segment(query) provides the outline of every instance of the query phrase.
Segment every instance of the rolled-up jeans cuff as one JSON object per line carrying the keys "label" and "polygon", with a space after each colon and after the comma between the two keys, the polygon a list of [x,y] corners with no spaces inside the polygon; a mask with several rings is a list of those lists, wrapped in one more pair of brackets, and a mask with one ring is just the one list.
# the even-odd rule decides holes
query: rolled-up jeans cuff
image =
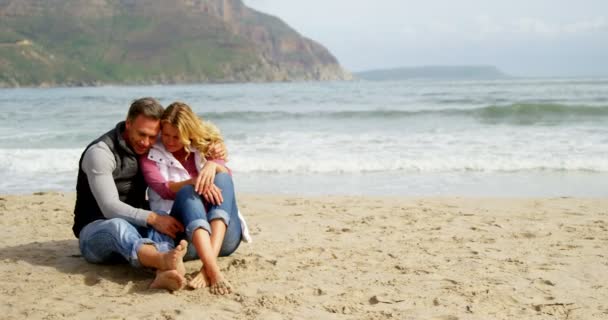
{"label": "rolled-up jeans cuff", "polygon": [[136,241],[132,248],[130,263],[133,267],[138,268],[145,268],[140,262],[138,258],[138,253],[142,245],[154,245],[158,252],[167,252],[173,249],[172,245],[167,242],[163,242],[157,243],[152,240],[148,238],[141,238]]}
{"label": "rolled-up jeans cuff", "polygon": [[226,225],[227,226],[229,225],[230,219],[230,215],[225,210],[221,209],[214,209],[210,210],[207,216],[209,222],[210,221],[218,219],[222,219]]}
{"label": "rolled-up jeans cuff", "polygon": [[198,219],[191,221],[186,227],[186,233],[189,242],[192,242],[193,232],[199,228],[205,229],[203,230],[207,231],[210,235],[211,233],[211,229],[209,224],[206,220],[202,219]]}

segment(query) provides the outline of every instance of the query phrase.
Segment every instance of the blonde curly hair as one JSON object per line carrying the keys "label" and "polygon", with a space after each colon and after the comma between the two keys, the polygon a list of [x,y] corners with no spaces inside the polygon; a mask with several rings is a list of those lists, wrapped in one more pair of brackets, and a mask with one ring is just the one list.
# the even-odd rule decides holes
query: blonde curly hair
{"label": "blonde curly hair", "polygon": [[167,107],[161,118],[161,125],[167,123],[175,127],[178,131],[180,140],[183,145],[188,157],[190,153],[190,147],[199,151],[203,157],[208,153],[209,149],[212,144],[224,141],[219,129],[209,121],[205,121],[197,116],[188,105],[182,102],[174,102]]}

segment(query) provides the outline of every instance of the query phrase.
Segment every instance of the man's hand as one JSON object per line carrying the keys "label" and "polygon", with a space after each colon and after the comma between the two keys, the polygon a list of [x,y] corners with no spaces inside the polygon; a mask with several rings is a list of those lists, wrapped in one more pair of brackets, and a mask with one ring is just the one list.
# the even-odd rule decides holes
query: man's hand
{"label": "man's hand", "polygon": [[158,214],[153,212],[149,215],[147,220],[147,224],[154,228],[156,230],[171,237],[171,238],[175,238],[178,232],[184,232],[184,227],[178,220],[171,216]]}
{"label": "man's hand", "polygon": [[212,184],[209,188],[205,189],[202,194],[205,200],[213,205],[219,205],[223,202],[223,198],[221,192],[222,190],[218,188],[215,184]]}
{"label": "man's hand", "polygon": [[222,142],[216,142],[211,145],[204,157],[208,160],[223,160],[227,162],[228,160],[226,147],[224,143]]}

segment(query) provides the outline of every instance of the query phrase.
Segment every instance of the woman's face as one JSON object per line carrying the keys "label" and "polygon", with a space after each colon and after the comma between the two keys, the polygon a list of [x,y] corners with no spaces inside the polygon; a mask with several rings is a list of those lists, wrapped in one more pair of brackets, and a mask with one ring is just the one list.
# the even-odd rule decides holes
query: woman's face
{"label": "woman's face", "polygon": [[168,123],[163,123],[161,131],[161,138],[164,145],[167,150],[168,151],[173,153],[183,149],[184,145],[181,142],[177,128],[172,125]]}

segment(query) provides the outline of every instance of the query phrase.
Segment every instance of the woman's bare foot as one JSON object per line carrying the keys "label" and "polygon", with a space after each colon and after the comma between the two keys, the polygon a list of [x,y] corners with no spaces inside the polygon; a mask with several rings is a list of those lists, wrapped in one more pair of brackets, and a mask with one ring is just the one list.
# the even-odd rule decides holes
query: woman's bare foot
{"label": "woman's bare foot", "polygon": [[202,271],[197,272],[196,276],[188,282],[188,286],[194,289],[203,288],[209,286],[209,282],[208,282],[206,274],[205,275],[202,269],[200,270]]}
{"label": "woman's bare foot", "polygon": [[180,276],[184,277],[186,270],[183,262],[183,258],[187,251],[187,241],[181,240],[179,244],[174,249],[167,252],[163,254],[163,263],[160,269],[158,270],[163,271],[176,270]]}
{"label": "woman's bare foot", "polygon": [[201,270],[200,274],[205,273],[208,280],[208,284],[210,288],[210,293],[218,295],[223,295],[228,294],[232,292],[232,287],[230,283],[226,280],[224,278],[216,264],[216,266],[210,267],[212,266],[204,266]]}
{"label": "woman's bare foot", "polygon": [[223,295],[228,294],[232,292],[232,288],[231,284],[227,281],[223,279],[210,286],[210,292],[213,294],[219,295]]}
{"label": "woman's bare foot", "polygon": [[179,274],[177,270],[167,270],[165,271],[157,271],[156,277],[152,283],[151,282],[150,288],[155,289],[166,289],[172,291],[180,290],[185,286],[186,280],[183,275]]}

